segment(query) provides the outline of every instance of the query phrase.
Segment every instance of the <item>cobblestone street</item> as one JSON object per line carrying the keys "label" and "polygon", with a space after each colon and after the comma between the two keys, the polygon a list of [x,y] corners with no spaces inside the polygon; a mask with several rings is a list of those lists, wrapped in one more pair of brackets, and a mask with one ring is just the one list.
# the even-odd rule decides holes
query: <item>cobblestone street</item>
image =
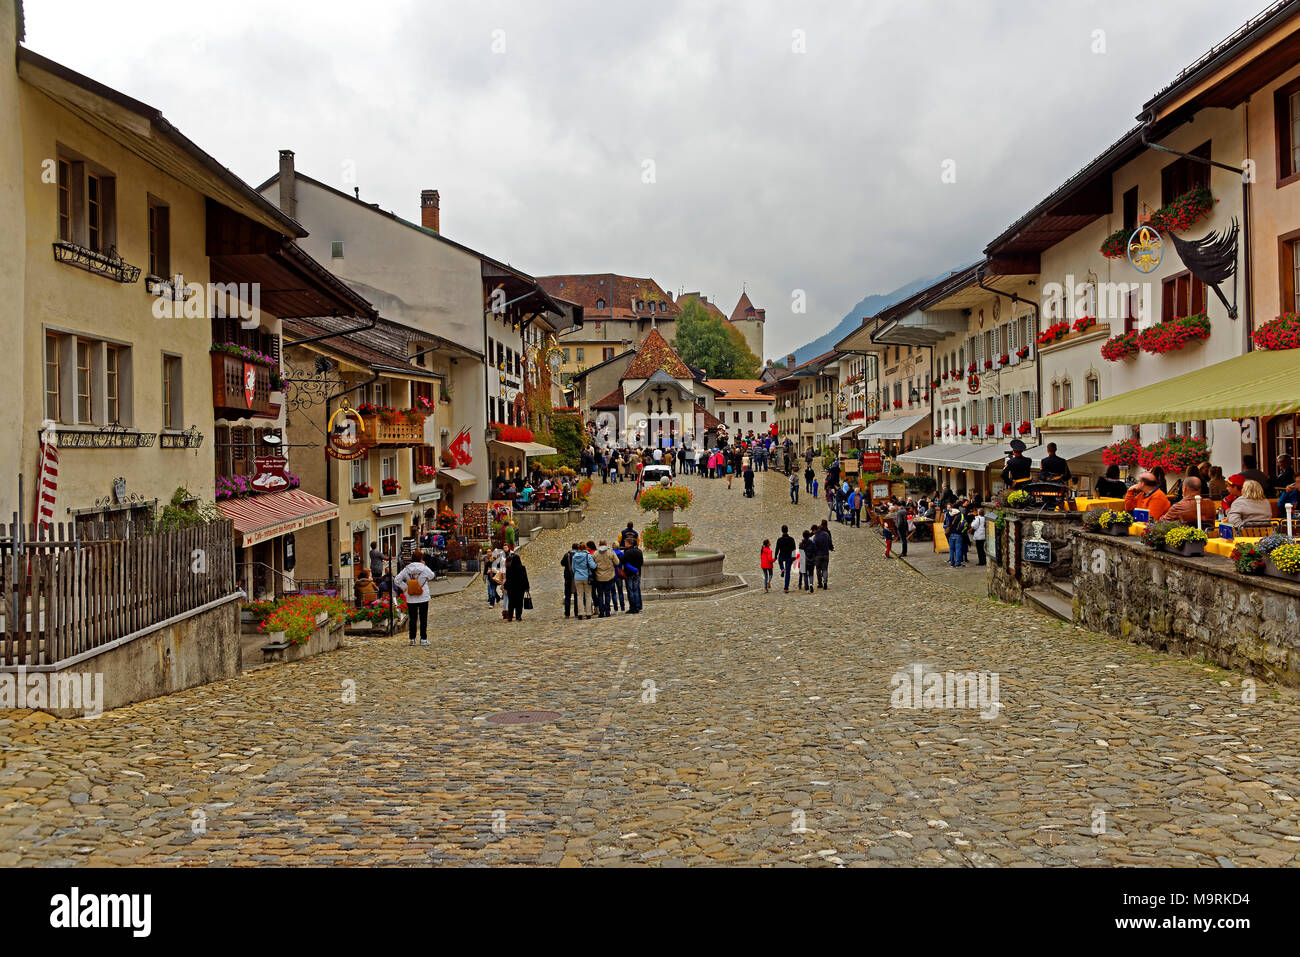
{"label": "cobblestone street", "polygon": [[[884,553],[874,531],[836,526],[829,591],[762,594],[757,555],[761,541],[825,516],[809,495],[790,507],[783,475],[759,473],[758,498],[691,476],[696,505],[682,515],[700,545],[726,548],[728,573],[744,575],[750,586],[717,599],[647,602],[643,615],[577,622],[563,618],[559,559],[574,537],[611,539],[630,518],[644,526],[629,484],[595,487],[585,523],[544,534],[523,549],[536,606],[520,625],[503,623],[478,586],[434,600],[432,648],[409,648],[405,636],[356,640],[343,650],[296,664],[256,667],[237,678],[79,721],[9,711],[0,721],[0,865],[480,864],[1148,865],[1249,866],[1294,864],[1300,849],[1300,700],[1262,685],[1253,704],[1243,703],[1241,676],[1098,636],[927,579]],[[991,721],[975,710],[891,708],[891,675],[924,671],[997,673],[1002,707]],[[554,722],[511,726],[482,720],[510,709],[559,711]]]}

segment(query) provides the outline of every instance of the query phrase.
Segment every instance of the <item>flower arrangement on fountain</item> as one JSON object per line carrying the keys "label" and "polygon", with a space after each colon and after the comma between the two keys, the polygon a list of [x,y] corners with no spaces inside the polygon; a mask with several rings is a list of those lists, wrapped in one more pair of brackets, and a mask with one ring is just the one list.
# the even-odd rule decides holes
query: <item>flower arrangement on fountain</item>
{"label": "flower arrangement on fountain", "polygon": [[687,526],[676,524],[673,520],[674,510],[684,510],[691,506],[693,497],[689,489],[683,486],[660,485],[643,488],[637,502],[644,512],[658,512],[658,518],[643,530],[643,540],[647,547],[664,557],[672,556],[677,548],[683,547],[692,540],[692,532]]}
{"label": "flower arrangement on fountain", "polygon": [[1262,575],[1265,567],[1265,556],[1261,554],[1255,543],[1242,543],[1235,546],[1231,554],[1231,559],[1237,571],[1245,575]]}
{"label": "flower arrangement on fountain", "polygon": [[1006,502],[1009,507],[1016,508],[1022,507],[1028,502],[1030,497],[1028,493],[1022,490],[1014,490],[1007,497]]}

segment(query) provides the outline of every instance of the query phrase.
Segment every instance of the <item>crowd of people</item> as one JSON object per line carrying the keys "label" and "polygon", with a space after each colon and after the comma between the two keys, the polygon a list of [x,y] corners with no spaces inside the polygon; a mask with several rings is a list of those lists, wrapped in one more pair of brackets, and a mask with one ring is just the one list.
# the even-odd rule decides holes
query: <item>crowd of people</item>
{"label": "crowd of people", "polygon": [[1171,485],[1163,470],[1158,467],[1140,470],[1131,488],[1118,479],[1118,466],[1110,466],[1098,486],[1098,493],[1123,498],[1123,510],[1145,509],[1151,521],[1175,521],[1190,524],[1224,523],[1236,529],[1267,524],[1276,517],[1284,516],[1287,504],[1300,512],[1300,493],[1291,456],[1284,454],[1277,458],[1275,472],[1270,476],[1258,468],[1252,455],[1243,456],[1243,470],[1225,478],[1222,468],[1205,463],[1191,466],[1182,478]]}

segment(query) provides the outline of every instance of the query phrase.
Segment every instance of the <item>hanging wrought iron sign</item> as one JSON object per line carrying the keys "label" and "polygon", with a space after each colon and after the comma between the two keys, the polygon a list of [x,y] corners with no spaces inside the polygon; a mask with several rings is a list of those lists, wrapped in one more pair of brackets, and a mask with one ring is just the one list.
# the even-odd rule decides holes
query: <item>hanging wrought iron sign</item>
{"label": "hanging wrought iron sign", "polygon": [[1137,271],[1148,274],[1156,270],[1163,259],[1163,242],[1158,230],[1148,225],[1141,225],[1131,234],[1127,247],[1127,255],[1130,262]]}
{"label": "hanging wrought iron sign", "polygon": [[365,425],[360,415],[345,404],[331,415],[327,425],[326,453],[336,459],[348,461],[358,459],[367,454],[367,446],[361,442],[360,433],[364,435]]}

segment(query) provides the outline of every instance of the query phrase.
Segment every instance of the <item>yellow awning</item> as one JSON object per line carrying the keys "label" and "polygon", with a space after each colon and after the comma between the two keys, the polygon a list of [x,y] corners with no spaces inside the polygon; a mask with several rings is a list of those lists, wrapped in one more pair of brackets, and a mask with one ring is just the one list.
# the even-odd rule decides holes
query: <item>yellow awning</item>
{"label": "yellow awning", "polygon": [[1102,400],[1036,419],[1037,427],[1051,430],[1188,421],[1241,418],[1300,412],[1300,349],[1276,351],[1256,351]]}

